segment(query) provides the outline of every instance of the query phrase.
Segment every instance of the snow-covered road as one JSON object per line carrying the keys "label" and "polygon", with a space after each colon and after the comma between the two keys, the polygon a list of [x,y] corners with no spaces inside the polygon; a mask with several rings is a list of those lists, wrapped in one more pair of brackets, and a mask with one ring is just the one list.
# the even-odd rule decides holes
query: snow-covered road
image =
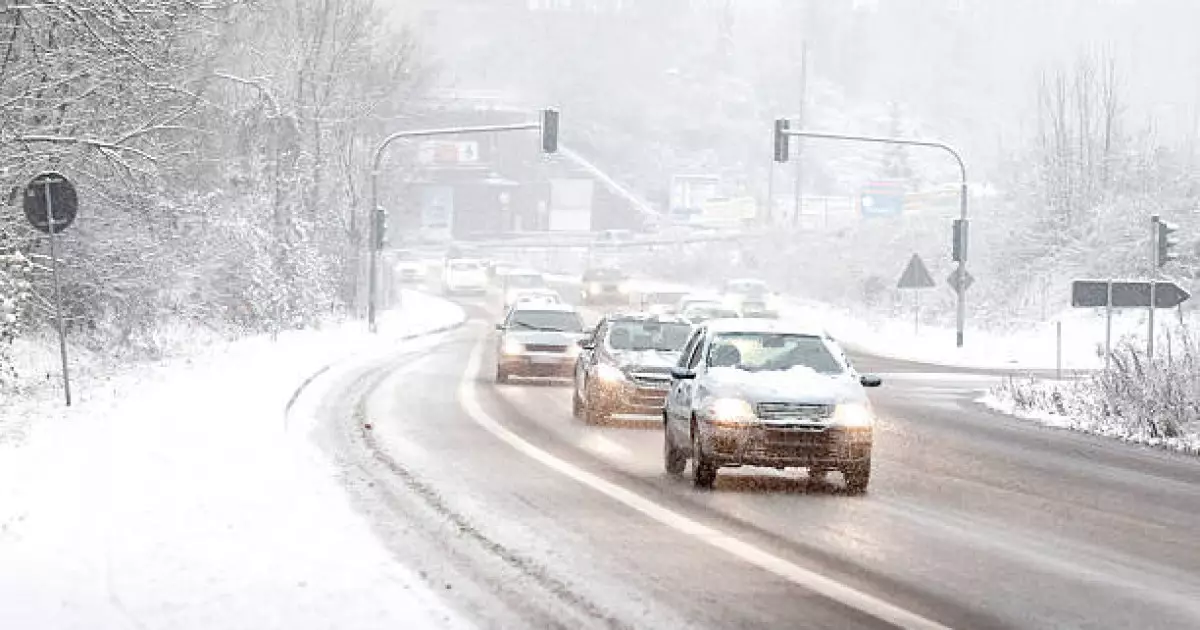
{"label": "snow-covered road", "polygon": [[0,628],[67,628],[262,629],[448,627],[458,622],[417,577],[395,562],[348,502],[333,467],[313,449],[297,418],[285,419],[285,408],[301,383],[318,370],[347,359],[395,351],[404,338],[457,325],[464,315],[456,305],[410,292],[403,316],[391,312],[382,319],[380,336],[369,336],[358,322],[323,330],[245,339],[149,370],[139,370],[82,392],[83,403],[71,409],[44,410],[23,439],[0,446]]}

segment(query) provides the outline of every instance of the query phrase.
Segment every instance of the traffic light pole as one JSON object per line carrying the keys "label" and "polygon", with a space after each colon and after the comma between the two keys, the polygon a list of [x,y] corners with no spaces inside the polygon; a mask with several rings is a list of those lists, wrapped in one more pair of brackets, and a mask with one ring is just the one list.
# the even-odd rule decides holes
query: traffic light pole
{"label": "traffic light pole", "polygon": [[382,236],[379,232],[379,216],[382,211],[378,201],[378,180],[385,151],[393,142],[403,139],[483,133],[536,130],[543,129],[543,122],[497,125],[471,126],[401,131],[387,136],[377,147],[374,153],[370,174],[371,202],[371,212],[369,224],[369,268],[368,291],[368,326],[371,333],[377,332],[376,318],[378,282],[378,260],[379,252],[382,248]]}
{"label": "traffic light pole", "polygon": [[1159,248],[1160,216],[1156,214],[1151,216],[1150,245],[1150,269],[1149,292],[1148,328],[1147,357],[1151,362],[1154,358],[1155,334],[1156,287],[1158,275],[1160,255]]}
{"label": "traffic light pole", "polygon": [[[866,143],[914,146],[940,149],[948,153],[954,158],[960,170],[960,219],[966,226],[968,218],[968,200],[967,173],[964,162],[958,152],[950,146],[939,142],[897,138],[824,133],[789,129],[785,127],[778,132],[789,136]],[[957,266],[956,276],[958,280],[955,289],[957,297],[956,320],[956,344],[959,348],[963,347],[966,312],[965,302],[967,265],[967,248],[963,247]]]}

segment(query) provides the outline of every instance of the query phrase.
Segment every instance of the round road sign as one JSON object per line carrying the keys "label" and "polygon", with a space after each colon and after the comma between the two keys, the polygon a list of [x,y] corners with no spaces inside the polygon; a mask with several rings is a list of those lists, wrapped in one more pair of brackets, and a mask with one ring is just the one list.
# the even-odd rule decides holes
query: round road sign
{"label": "round road sign", "polygon": [[45,233],[50,233],[49,209],[53,209],[55,235],[61,233],[74,222],[78,211],[77,195],[74,186],[61,174],[54,172],[38,174],[27,186],[24,195],[24,212],[27,219],[34,228]]}

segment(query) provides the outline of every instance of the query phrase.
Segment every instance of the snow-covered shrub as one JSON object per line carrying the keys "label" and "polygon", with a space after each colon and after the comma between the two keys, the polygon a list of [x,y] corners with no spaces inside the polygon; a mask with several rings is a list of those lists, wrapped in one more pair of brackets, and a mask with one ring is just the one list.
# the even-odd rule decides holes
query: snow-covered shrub
{"label": "snow-covered shrub", "polygon": [[1145,347],[1125,342],[1114,351],[1110,369],[1082,379],[1058,382],[1029,378],[1011,378],[991,391],[992,397],[1018,414],[1035,416],[1059,426],[1145,443],[1168,444],[1191,450],[1200,449],[1200,349],[1198,337],[1183,331],[1174,331],[1163,335],[1153,361],[1148,358]]}
{"label": "snow-covered shrub", "polygon": [[29,280],[32,270],[32,262],[18,251],[12,253],[0,253],[0,389],[5,387],[16,377],[8,352],[12,342],[20,332],[27,319],[25,315],[31,295],[32,286]]}

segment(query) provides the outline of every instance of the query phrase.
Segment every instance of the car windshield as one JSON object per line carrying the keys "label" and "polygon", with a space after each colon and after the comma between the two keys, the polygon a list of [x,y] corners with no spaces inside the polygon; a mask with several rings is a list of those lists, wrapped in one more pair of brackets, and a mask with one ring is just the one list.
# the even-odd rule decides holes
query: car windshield
{"label": "car windshield", "polygon": [[586,281],[605,281],[620,280],[624,278],[624,275],[621,271],[613,269],[593,269],[585,272],[583,279]]}
{"label": "car windshield", "polygon": [[583,328],[582,321],[576,313],[569,311],[547,310],[518,310],[511,313],[507,327],[518,330],[529,330],[563,332],[581,332]]}
{"label": "car windshield", "polygon": [[686,342],[691,332],[691,326],[685,323],[677,322],[639,321],[630,320],[625,321],[619,320],[612,323],[607,338],[609,347],[615,350],[642,350],[679,351]]}
{"label": "car windshield", "polygon": [[766,294],[767,290],[765,283],[757,281],[740,281],[738,282],[731,282],[728,286],[727,292],[741,294],[753,297],[760,297]]}
{"label": "car windshield", "polygon": [[696,305],[686,309],[683,315],[690,318],[706,318],[710,319],[723,318],[735,318],[739,316],[737,312],[733,310],[714,305]]}
{"label": "car windshield", "polygon": [[708,352],[708,365],[712,367],[728,367],[751,371],[784,371],[796,368],[808,368],[818,373],[832,375],[845,373],[846,367],[820,336],[784,333],[739,332],[718,334],[714,339]]}

